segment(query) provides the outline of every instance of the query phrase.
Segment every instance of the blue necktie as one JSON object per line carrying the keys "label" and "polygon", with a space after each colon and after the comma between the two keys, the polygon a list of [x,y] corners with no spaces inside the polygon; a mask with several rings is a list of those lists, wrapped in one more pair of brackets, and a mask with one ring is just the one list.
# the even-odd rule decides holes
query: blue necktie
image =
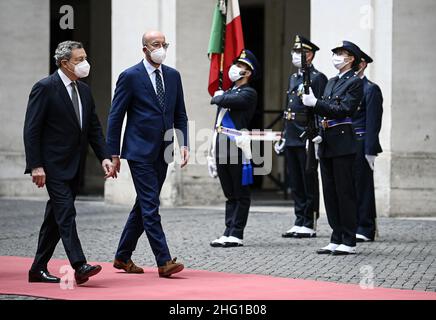
{"label": "blue necktie", "polygon": [[159,68],[155,70],[156,80],[156,91],[158,100],[160,105],[163,110],[164,108],[165,94]]}

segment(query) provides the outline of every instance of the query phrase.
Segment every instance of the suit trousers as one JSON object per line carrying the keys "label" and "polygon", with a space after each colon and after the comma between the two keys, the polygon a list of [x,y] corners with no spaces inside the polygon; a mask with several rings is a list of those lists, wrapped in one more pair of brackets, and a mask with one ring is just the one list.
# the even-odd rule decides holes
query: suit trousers
{"label": "suit trousers", "polygon": [[356,196],[353,175],[353,170],[355,154],[329,158],[321,158],[320,163],[324,199],[329,225],[333,229],[331,237],[331,243],[342,244],[353,247],[356,245],[357,214]]}
{"label": "suit trousers", "polygon": [[61,238],[67,256],[72,267],[76,269],[87,262],[83,252],[76,228],[76,211],[74,203],[79,187],[79,175],[77,174],[75,178],[69,181],[63,181],[47,176],[46,185],[48,193],[50,198],[46,205],[44,220],[40,230],[37,250],[33,264],[31,268],[32,271],[47,270],[47,265],[52,256],[58,242]]}
{"label": "suit trousers", "polygon": [[222,189],[226,198],[227,198],[225,206],[225,227],[224,236],[233,236],[240,239],[243,239],[244,229],[247,223],[248,215],[251,202],[250,187],[242,185],[242,165],[240,161],[239,164],[217,164],[217,170]]}
{"label": "suit trousers", "polygon": [[122,233],[116,254],[116,258],[126,262],[131,258],[133,252],[136,248],[138,240],[145,230],[145,232],[156,260],[157,266],[164,266],[167,261],[171,260],[171,257],[161,222],[161,217],[159,214],[159,207],[160,203],[159,196],[165,179],[168,166],[163,157],[163,151],[162,149],[157,159],[152,163],[139,162],[129,160],[128,162],[137,195],[135,203],[130,213],[126,224]]}
{"label": "suit trousers", "polygon": [[374,239],[376,230],[376,208],[374,186],[374,180],[373,171],[370,167],[365,157],[365,153],[364,149],[365,141],[364,139],[357,139],[358,151],[356,157],[354,166],[356,191],[357,195],[357,233],[365,236],[371,239]]}
{"label": "suit trousers", "polygon": [[294,207],[296,218],[294,225],[297,226],[302,226],[313,229],[315,225],[315,221],[319,216],[319,189],[318,174],[317,170],[312,170],[308,173],[305,169],[306,165],[306,151],[305,147],[286,147],[286,158],[289,181],[294,201]]}

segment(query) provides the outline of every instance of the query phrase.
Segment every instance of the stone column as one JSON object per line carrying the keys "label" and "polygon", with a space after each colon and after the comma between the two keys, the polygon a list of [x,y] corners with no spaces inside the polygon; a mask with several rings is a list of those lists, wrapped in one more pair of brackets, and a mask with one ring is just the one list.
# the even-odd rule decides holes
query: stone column
{"label": "stone column", "polygon": [[28,98],[31,89],[35,82],[49,75],[49,62],[52,54],[49,50],[49,0],[34,1],[30,0],[18,0],[14,1],[0,1],[0,38],[3,42],[0,46],[0,67],[2,71],[0,75],[0,137],[0,160],[2,167],[0,174],[0,196],[46,196],[45,188],[39,189],[31,183],[31,177],[24,175],[25,161],[23,138],[23,127]]}
{"label": "stone column", "polygon": [[436,112],[433,86],[436,81],[434,67],[436,44],[434,40],[434,32],[436,28],[436,22],[433,15],[436,10],[436,2],[431,0],[424,0],[414,3],[403,0],[397,0],[393,2],[392,27],[392,100],[391,123],[391,151],[390,204],[389,211],[391,215],[431,215],[436,216]]}
{"label": "stone column", "polygon": [[187,111],[190,123],[190,134],[191,160],[189,166],[181,171],[177,181],[178,193],[177,204],[203,205],[213,203],[223,203],[223,196],[218,179],[209,178],[206,162],[206,155],[211,137],[215,117],[216,107],[210,105],[210,97],[207,89],[210,63],[207,54],[215,0],[186,0],[177,2],[176,19],[177,53],[176,64],[182,78]]}
{"label": "stone column", "polygon": [[[177,48],[176,41],[176,0],[170,0],[163,1],[157,0],[151,0],[147,1],[139,0],[121,1],[123,0],[112,0],[112,91],[114,91],[119,74],[124,70],[133,65],[141,61],[144,57],[141,40],[144,32],[151,30],[161,30],[166,36],[166,40],[170,45],[165,63],[172,67],[176,67],[176,52]],[[107,180],[105,186],[105,201],[111,203],[116,203],[133,204],[136,194],[130,174],[127,162],[122,159],[121,172],[117,180],[111,179]],[[161,201],[163,205],[173,205],[178,198],[177,190],[177,184],[180,179],[174,163],[169,166],[166,182],[161,193]]]}

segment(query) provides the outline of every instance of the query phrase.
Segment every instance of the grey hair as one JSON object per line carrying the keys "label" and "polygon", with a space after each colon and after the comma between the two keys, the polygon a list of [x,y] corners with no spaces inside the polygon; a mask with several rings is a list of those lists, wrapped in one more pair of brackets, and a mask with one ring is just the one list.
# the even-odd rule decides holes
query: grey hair
{"label": "grey hair", "polygon": [[55,51],[55,53],[54,58],[57,66],[60,67],[61,65],[61,61],[65,59],[68,60],[71,58],[73,48],[74,49],[81,49],[83,48],[83,44],[79,42],[73,41],[65,41],[60,43],[59,43]]}

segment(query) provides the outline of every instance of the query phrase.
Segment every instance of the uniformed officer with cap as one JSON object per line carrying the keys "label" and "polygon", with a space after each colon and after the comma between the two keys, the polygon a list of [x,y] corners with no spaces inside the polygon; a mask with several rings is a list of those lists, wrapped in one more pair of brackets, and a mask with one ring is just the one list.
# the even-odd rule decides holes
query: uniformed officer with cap
{"label": "uniformed officer with cap", "polygon": [[327,216],[329,224],[333,230],[329,244],[316,252],[322,254],[344,255],[356,253],[357,208],[353,172],[354,162],[357,150],[356,137],[352,125],[352,117],[355,113],[363,97],[363,81],[354,73],[361,60],[359,47],[350,41],[344,41],[332,50],[333,54],[332,59],[333,65],[339,70],[339,74],[328,81],[322,99],[317,99],[312,92],[303,95],[303,104],[313,108],[314,112],[324,118],[321,122],[321,131],[322,141],[319,147],[320,164],[324,199]]}
{"label": "uniformed officer with cap", "polygon": [[383,101],[382,93],[379,86],[367,79],[364,73],[368,64],[373,62],[373,59],[361,50],[361,60],[357,74],[363,81],[363,86],[364,94],[361,104],[357,110],[353,117],[353,125],[357,138],[357,153],[355,161],[355,181],[357,196],[357,242],[365,242],[374,240],[376,233],[376,210],[373,172],[375,159],[382,150],[379,140],[379,133],[382,125]]}
{"label": "uniformed officer with cap", "polygon": [[[243,233],[247,222],[251,200],[249,184],[253,182],[253,172],[250,159],[247,159],[241,149],[237,148],[233,137],[218,133],[216,141],[216,164],[218,176],[226,199],[225,210],[225,229],[223,235],[209,244],[213,247],[237,247],[243,245]],[[252,52],[244,49],[235,60],[228,73],[230,79],[234,86],[225,92],[217,91],[210,103],[218,106],[216,126],[222,126],[227,128],[239,130],[248,128],[250,122],[255,112],[257,104],[257,91],[250,86],[250,82],[259,76],[259,63]]]}
{"label": "uniformed officer with cap", "polygon": [[316,69],[312,63],[315,56],[315,52],[320,48],[304,37],[296,34],[292,51],[292,63],[299,70],[289,77],[287,94],[286,109],[284,115],[286,120],[285,139],[285,146],[287,169],[291,190],[294,201],[294,210],[296,218],[293,226],[282,235],[282,237],[312,238],[316,236],[316,220],[319,216],[319,187],[317,165],[309,171],[306,170],[306,143],[305,139],[300,136],[306,131],[309,120],[306,107],[302,103],[301,96],[304,91],[303,87],[302,62],[301,55],[303,51],[306,56],[306,61],[309,67],[311,87],[315,97],[320,98],[324,91],[327,81],[327,77]]}

